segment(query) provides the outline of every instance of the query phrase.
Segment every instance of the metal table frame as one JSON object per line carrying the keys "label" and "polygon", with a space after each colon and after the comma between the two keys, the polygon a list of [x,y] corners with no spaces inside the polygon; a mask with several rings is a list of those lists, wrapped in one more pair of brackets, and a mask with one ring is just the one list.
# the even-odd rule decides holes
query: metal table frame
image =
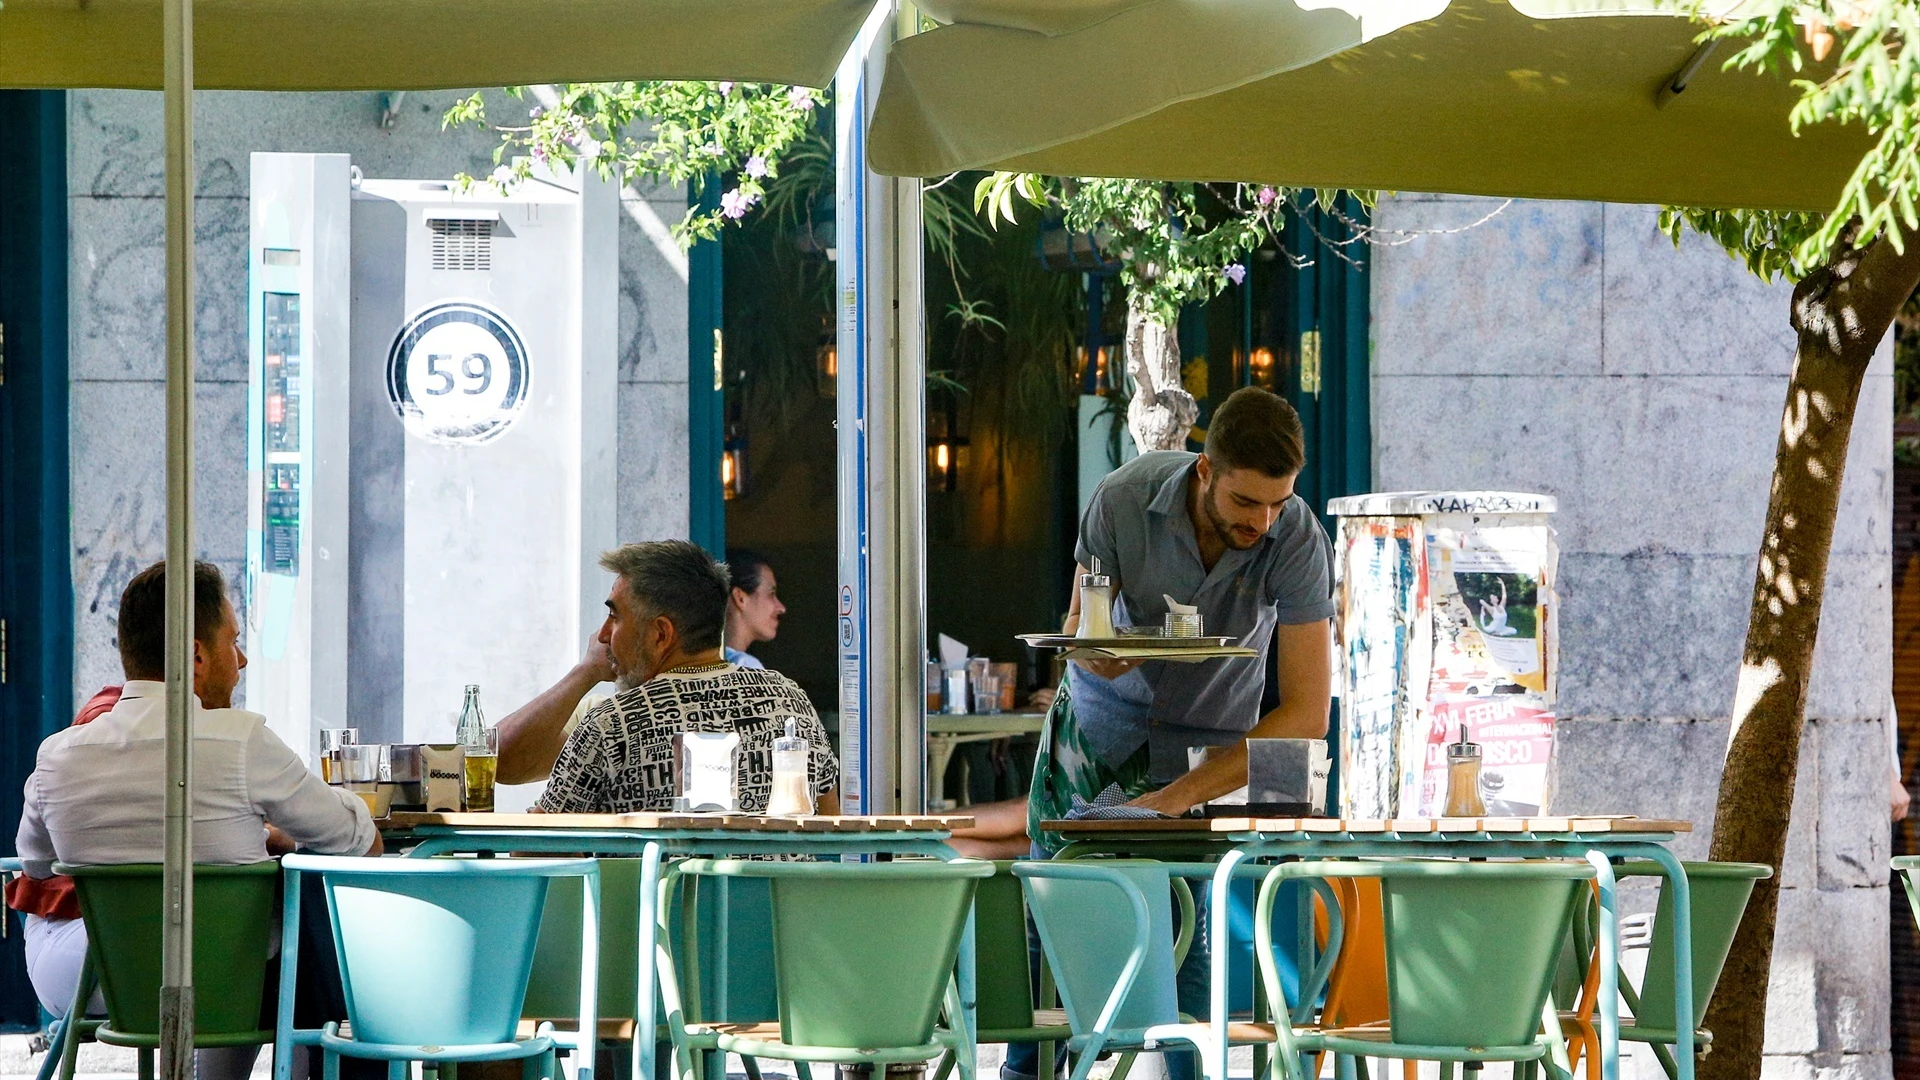
{"label": "metal table frame", "polygon": [[[459,825],[416,825],[404,832],[419,841],[407,853],[408,858],[453,854],[522,853],[584,853],[594,856],[638,856],[641,860],[637,997],[632,1057],[634,1080],[653,1080],[658,1042],[658,896],[662,859],[678,857],[724,857],[755,854],[864,855],[925,855],[948,861],[960,857],[945,841],[951,833],[933,829],[853,831],[756,831],[748,829],[480,827]],[[966,1051],[977,1054],[974,1035],[975,987],[973,914],[969,913],[955,966],[963,1013],[959,1021]]]}
{"label": "metal table frame", "polygon": [[1077,834],[1057,859],[1096,854],[1126,854],[1189,859],[1201,851],[1218,855],[1209,893],[1211,982],[1209,1022],[1219,1028],[1214,1075],[1226,1077],[1225,1025],[1227,1021],[1229,928],[1227,915],[1231,882],[1236,868],[1250,861],[1292,858],[1437,857],[1468,858],[1584,858],[1595,867],[1601,911],[1598,948],[1599,984],[1598,1016],[1603,1080],[1619,1079],[1618,947],[1613,859],[1642,858],[1662,867],[1665,888],[1673,889],[1676,1080],[1694,1080],[1694,1021],[1690,890],[1682,864],[1668,846],[1678,835],[1672,832],[1359,832],[1257,831],[1209,833],[1145,830]]}

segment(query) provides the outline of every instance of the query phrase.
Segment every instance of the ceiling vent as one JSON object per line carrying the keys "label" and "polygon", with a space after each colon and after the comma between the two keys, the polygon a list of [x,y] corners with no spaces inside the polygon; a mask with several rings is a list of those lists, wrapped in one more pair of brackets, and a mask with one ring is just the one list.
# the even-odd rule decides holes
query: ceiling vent
{"label": "ceiling vent", "polygon": [[431,231],[431,269],[436,270],[487,271],[491,269],[495,219],[437,217],[429,219],[427,223]]}

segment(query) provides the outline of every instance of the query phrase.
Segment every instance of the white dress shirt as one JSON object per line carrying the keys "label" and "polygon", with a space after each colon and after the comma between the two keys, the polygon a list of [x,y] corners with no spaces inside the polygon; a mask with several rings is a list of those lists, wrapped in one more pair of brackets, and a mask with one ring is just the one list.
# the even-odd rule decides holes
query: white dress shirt
{"label": "white dress shirt", "polygon": [[[41,743],[35,769],[27,781],[16,849],[29,876],[47,877],[55,860],[81,866],[161,862],[165,848],[165,687],[162,682],[128,681],[118,705],[92,722],[58,732]],[[364,854],[377,836],[366,806],[358,796],[326,784],[268,728],[262,715],[238,709],[206,710],[195,700],[193,861],[204,864],[237,865],[267,860],[264,825],[269,821],[302,847],[324,854]]]}

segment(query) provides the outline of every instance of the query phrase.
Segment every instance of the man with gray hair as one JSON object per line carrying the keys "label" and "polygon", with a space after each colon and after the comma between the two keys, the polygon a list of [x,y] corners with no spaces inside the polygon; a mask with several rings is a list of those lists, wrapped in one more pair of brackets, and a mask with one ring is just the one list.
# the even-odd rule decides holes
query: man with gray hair
{"label": "man with gray hair", "polygon": [[536,804],[537,811],[615,813],[670,810],[675,796],[673,737],[682,732],[737,733],[740,738],[738,788],[741,812],[764,813],[771,789],[773,743],[790,717],[810,746],[809,779],[820,813],[838,813],[839,769],[827,735],[808,699],[796,684],[776,672],[734,666],[720,653],[731,579],[726,568],[692,542],[671,540],[626,545],[602,555],[601,566],[617,576],[607,601],[608,615],[598,636],[619,693],[586,713],[559,751],[548,786]]}

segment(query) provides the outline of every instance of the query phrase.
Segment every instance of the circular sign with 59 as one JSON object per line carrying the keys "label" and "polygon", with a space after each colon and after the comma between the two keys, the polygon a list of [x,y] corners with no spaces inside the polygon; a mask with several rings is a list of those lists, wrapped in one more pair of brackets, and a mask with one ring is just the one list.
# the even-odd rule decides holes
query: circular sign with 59
{"label": "circular sign with 59", "polygon": [[489,441],[504,432],[520,414],[527,397],[529,374],[526,350],[519,332],[498,312],[472,301],[451,301],[435,304],[414,315],[401,329],[390,351],[387,373],[390,400],[409,432],[437,442],[473,444]]}

